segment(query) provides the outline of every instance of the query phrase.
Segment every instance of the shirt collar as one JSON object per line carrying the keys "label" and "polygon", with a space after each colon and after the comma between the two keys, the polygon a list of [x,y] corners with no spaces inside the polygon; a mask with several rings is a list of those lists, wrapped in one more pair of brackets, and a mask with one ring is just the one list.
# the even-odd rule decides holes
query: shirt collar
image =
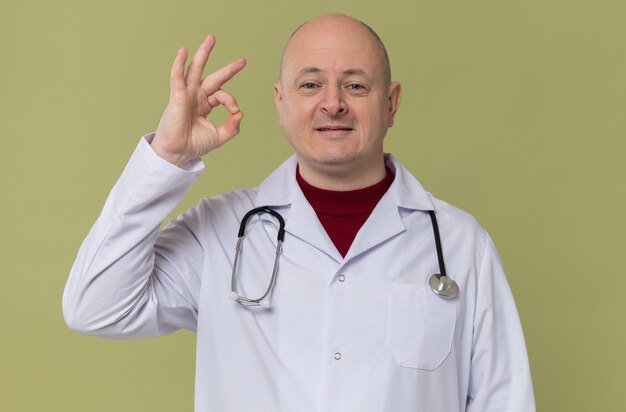
{"label": "shirt collar", "polygon": [[395,178],[388,192],[389,194],[394,196],[398,206],[410,210],[419,210],[423,211],[434,210],[433,204],[431,200],[431,195],[427,192],[416,178],[391,154],[385,154],[385,163],[395,173]]}
{"label": "shirt collar", "polygon": [[[275,170],[260,184],[255,202],[255,207],[262,206],[273,206],[278,207],[292,205],[295,196],[303,196],[295,177],[297,162],[295,153]],[[387,195],[393,196],[398,206],[406,209],[427,211],[434,210],[430,195],[413,175],[391,154],[385,154],[385,163],[395,174],[394,180],[388,191]]]}

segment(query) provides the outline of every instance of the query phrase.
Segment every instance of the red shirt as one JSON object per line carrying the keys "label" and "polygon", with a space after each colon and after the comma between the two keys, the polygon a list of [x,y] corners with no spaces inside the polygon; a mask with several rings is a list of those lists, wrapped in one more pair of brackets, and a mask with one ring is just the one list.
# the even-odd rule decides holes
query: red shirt
{"label": "red shirt", "polygon": [[345,257],[356,235],[382,197],[386,192],[394,180],[394,176],[390,169],[386,168],[387,173],[384,179],[374,185],[360,189],[348,191],[335,191],[322,189],[312,186],[302,178],[299,172],[299,168],[296,168],[296,179],[306,198],[313,208],[327,233],[341,255]]}

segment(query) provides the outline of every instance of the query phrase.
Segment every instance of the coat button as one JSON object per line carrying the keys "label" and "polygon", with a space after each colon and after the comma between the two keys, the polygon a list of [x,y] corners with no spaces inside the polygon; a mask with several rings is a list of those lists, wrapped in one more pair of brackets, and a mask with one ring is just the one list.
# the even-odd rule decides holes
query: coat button
{"label": "coat button", "polygon": [[343,274],[338,276],[338,280],[341,282],[344,282],[345,281],[345,277]]}
{"label": "coat button", "polygon": [[334,359],[336,360],[340,360],[342,357],[341,353],[338,352],[334,354]]}

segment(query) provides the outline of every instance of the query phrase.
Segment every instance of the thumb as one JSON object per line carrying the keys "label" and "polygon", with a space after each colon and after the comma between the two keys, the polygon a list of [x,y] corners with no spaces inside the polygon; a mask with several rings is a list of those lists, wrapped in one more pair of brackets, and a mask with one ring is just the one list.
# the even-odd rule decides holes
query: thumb
{"label": "thumb", "polygon": [[232,114],[228,118],[225,123],[218,127],[217,131],[218,137],[218,141],[220,146],[236,136],[240,131],[240,125],[243,118],[243,112],[239,111],[239,112]]}

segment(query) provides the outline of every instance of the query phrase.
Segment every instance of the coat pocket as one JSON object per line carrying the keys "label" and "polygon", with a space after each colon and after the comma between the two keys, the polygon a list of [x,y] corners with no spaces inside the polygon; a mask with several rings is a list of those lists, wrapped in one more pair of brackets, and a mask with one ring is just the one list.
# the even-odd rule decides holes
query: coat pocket
{"label": "coat pocket", "polygon": [[457,299],[448,300],[436,295],[425,285],[398,283],[389,283],[388,304],[387,343],[393,357],[400,366],[428,370],[434,370],[438,368],[450,353],[453,340],[456,321],[456,311]]}

